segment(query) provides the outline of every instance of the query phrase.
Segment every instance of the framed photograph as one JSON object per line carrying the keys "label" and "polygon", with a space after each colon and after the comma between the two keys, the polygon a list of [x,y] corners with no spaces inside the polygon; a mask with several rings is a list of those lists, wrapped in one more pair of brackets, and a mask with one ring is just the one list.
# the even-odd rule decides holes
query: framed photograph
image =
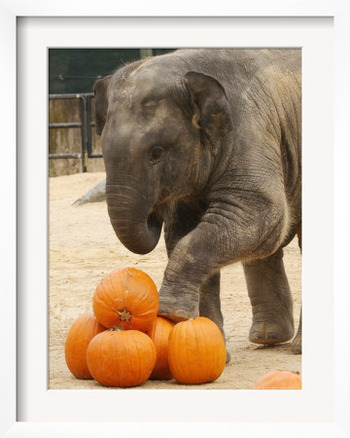
{"label": "framed photograph", "polygon": [[[155,435],[188,435],[225,433],[240,436],[350,436],[349,378],[350,356],[348,345],[349,320],[347,312],[349,302],[347,273],[349,237],[347,230],[349,219],[348,191],[350,187],[348,126],[350,118],[349,6],[347,1],[326,1],[321,3],[263,1],[253,7],[249,2],[238,1],[230,5],[200,6],[178,5],[175,9],[156,2],[121,6],[108,1],[102,14],[97,4],[84,2],[84,12],[77,1],[54,3],[29,1],[25,3],[5,0],[1,4],[1,39],[3,98],[1,118],[4,136],[4,164],[0,184],[4,208],[1,220],[3,232],[1,275],[3,303],[1,314],[1,341],[2,349],[0,405],[1,436],[66,436],[135,435],[140,432]],[[97,387],[93,390],[55,385],[49,371],[53,364],[49,343],[49,327],[53,329],[54,320],[49,318],[49,253],[48,117],[49,49],[148,49],[152,47],[166,49],[185,47],[232,48],[297,48],[302,50],[303,242],[302,289],[304,322],[302,367],[303,387],[302,391],[255,391],[243,389],[166,389],[138,388],[115,391]],[[60,311],[60,295],[55,298],[57,323],[65,316]]]}

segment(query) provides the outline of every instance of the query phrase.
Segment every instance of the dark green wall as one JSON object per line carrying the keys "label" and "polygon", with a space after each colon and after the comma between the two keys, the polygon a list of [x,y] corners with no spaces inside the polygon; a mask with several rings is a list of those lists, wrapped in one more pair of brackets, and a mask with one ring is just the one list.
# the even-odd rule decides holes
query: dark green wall
{"label": "dark green wall", "polygon": [[122,65],[133,61],[145,56],[161,54],[175,50],[173,49],[49,49],[49,94],[77,93],[92,92],[92,87],[95,80],[110,74],[117,68]]}

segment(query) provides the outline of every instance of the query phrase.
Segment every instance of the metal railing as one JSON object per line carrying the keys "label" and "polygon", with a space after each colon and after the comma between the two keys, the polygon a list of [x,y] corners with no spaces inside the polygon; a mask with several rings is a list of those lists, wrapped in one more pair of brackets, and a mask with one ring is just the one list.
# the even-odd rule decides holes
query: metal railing
{"label": "metal railing", "polygon": [[81,159],[81,164],[82,172],[87,172],[87,162],[89,158],[102,158],[102,154],[92,152],[92,129],[95,125],[95,123],[92,119],[92,115],[91,102],[94,97],[94,93],[80,93],[78,94],[49,94],[49,100],[60,99],[77,99],[79,102],[79,106],[80,122],[49,123],[49,129],[62,129],[79,128],[81,131],[81,144],[80,146],[81,152],[77,153],[73,153],[49,154],[49,159],[55,159],[70,158]]}

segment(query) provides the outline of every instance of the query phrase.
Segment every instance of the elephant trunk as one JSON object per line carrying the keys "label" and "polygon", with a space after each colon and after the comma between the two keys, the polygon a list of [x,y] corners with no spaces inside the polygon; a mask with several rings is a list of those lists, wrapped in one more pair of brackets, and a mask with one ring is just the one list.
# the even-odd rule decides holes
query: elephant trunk
{"label": "elephant trunk", "polygon": [[130,186],[110,184],[107,181],[106,192],[108,211],[113,228],[117,236],[123,245],[132,252],[139,254],[146,254],[153,250],[158,243],[161,231],[162,223],[153,210],[154,200],[150,197],[144,194],[144,188],[136,189]]}

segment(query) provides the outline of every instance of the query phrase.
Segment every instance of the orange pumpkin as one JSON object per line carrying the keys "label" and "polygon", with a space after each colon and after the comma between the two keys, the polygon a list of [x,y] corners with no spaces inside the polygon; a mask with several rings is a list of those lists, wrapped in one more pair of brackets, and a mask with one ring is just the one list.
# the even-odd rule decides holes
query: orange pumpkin
{"label": "orange pumpkin", "polygon": [[253,387],[253,389],[302,389],[302,379],[300,374],[298,373],[287,371],[273,371],[263,376]]}
{"label": "orange pumpkin", "polygon": [[158,313],[159,301],[157,288],[155,284],[148,274],[135,268],[126,267],[119,269],[113,271],[104,277],[97,286],[93,298],[93,310],[95,315],[101,324],[107,328],[120,327],[127,329],[133,329],[145,332],[150,329]]}
{"label": "orange pumpkin", "polygon": [[156,361],[156,350],[153,341],[144,333],[135,330],[109,329],[93,338],[88,347],[86,355],[88,365],[90,372],[94,379],[104,386],[130,387],[143,384],[149,378]]}
{"label": "orange pumpkin", "polygon": [[148,334],[153,341],[155,345],[157,354],[157,358],[155,366],[151,374],[150,379],[157,379],[168,380],[172,378],[172,375],[169,367],[167,346],[170,332],[175,324],[175,323],[166,319],[162,317],[158,316],[154,322],[152,327]]}
{"label": "orange pumpkin", "polygon": [[81,379],[93,379],[89,371],[86,361],[86,351],[89,343],[93,337],[105,330],[105,328],[98,321],[94,315],[85,314],[79,317],[74,321],[69,330],[66,338],[65,347],[65,357],[66,363],[69,369],[74,376]]}
{"label": "orange pumpkin", "polygon": [[224,338],[218,326],[211,320],[205,317],[196,318],[181,322],[175,325],[169,335],[168,350],[168,354],[170,369],[174,377],[179,383],[190,384],[197,384],[211,382],[217,379],[222,373],[224,369],[226,361],[226,352]]}

